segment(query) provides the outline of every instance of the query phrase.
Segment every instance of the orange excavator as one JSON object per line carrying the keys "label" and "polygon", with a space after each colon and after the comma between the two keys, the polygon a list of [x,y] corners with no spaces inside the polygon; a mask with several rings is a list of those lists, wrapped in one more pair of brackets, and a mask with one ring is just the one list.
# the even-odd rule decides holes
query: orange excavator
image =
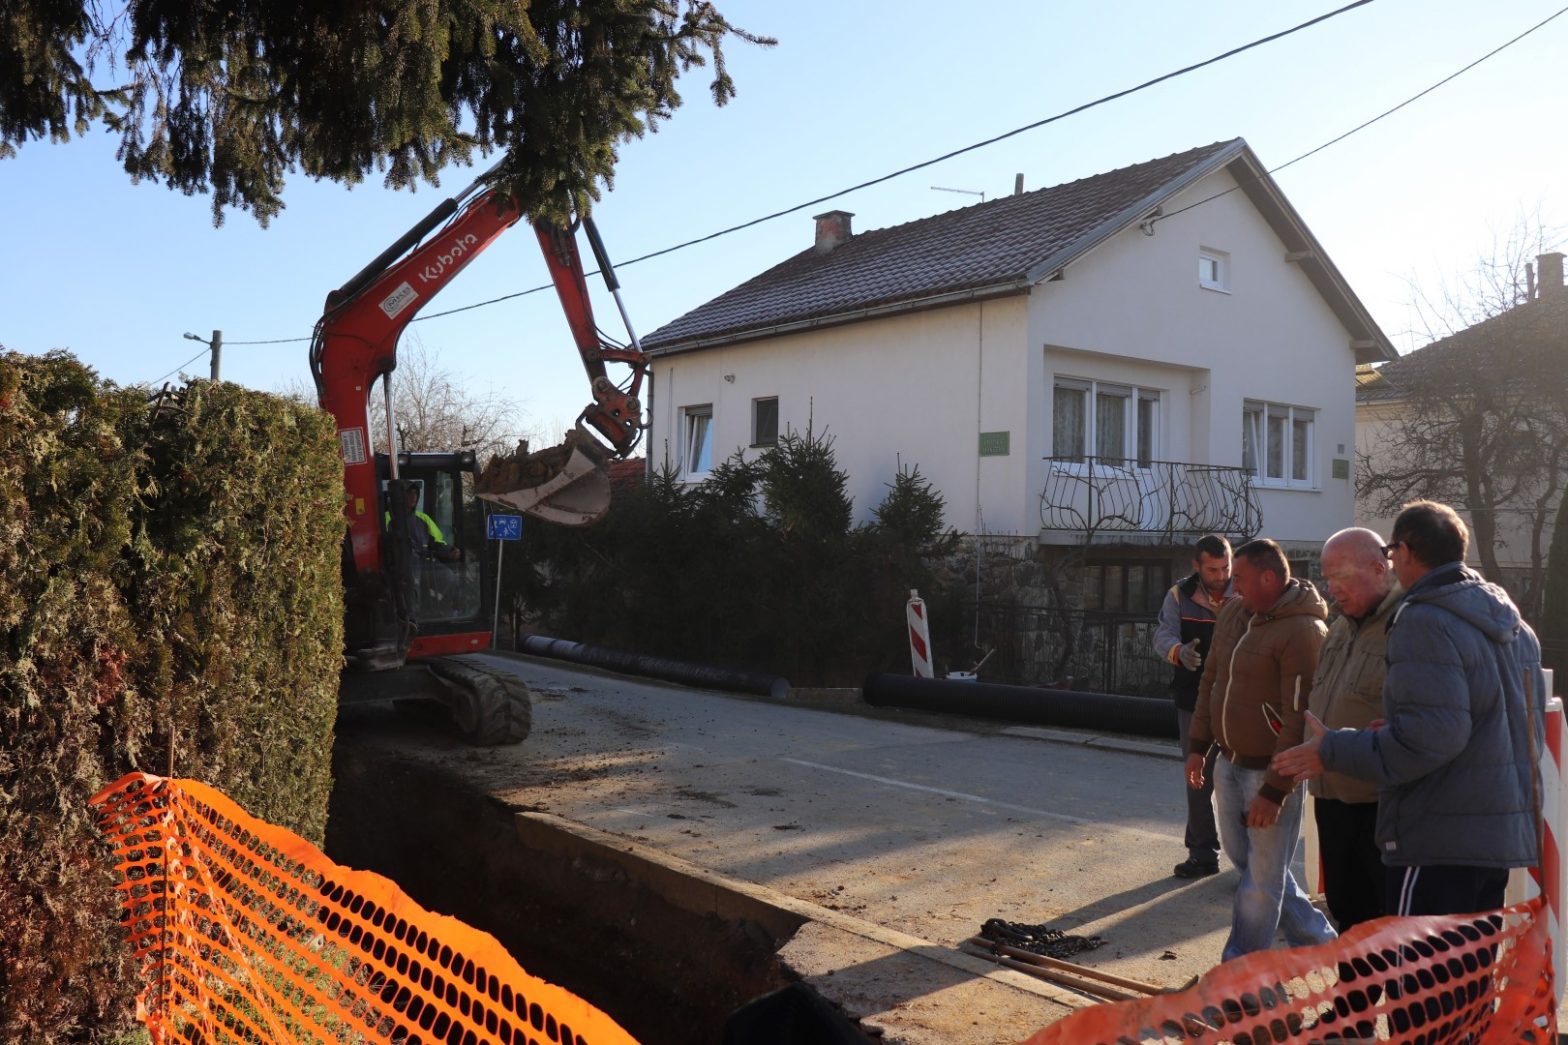
{"label": "orange excavator", "polygon": [[[448,708],[460,733],[476,745],[518,743],[531,729],[531,698],[521,681],[465,655],[489,649],[491,636],[482,598],[490,589],[480,499],[560,524],[586,526],[604,515],[609,503],[608,463],[631,454],[645,428],[639,394],[648,366],[628,320],[625,346],[603,336],[595,324],[573,229],[534,220],[532,224],[590,383],[592,398],[561,445],[532,453],[521,443],[516,453],[489,461],[482,471],[472,449],[410,453],[398,448],[393,395],[398,339],[422,308],[487,247],[525,216],[514,198],[487,184],[491,171],[439,205],[329,297],[312,339],[310,362],[321,407],[334,415],[344,468],[347,529],[343,553],[346,657],[339,702],[435,700]],[[612,268],[591,219],[579,222],[625,321],[626,314]],[[382,383],[384,425],[372,426],[370,398],[378,378]],[[624,365],[630,372],[619,384],[610,379],[608,365]]]}

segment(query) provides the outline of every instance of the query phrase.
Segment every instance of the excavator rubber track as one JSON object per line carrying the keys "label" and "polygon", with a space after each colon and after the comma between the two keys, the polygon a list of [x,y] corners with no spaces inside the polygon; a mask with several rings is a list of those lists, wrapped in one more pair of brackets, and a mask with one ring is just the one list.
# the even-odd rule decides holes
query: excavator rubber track
{"label": "excavator rubber track", "polygon": [[436,657],[418,662],[441,681],[439,701],[447,707],[460,734],[470,743],[480,746],[495,746],[521,743],[531,731],[532,709],[530,693],[525,683],[510,673],[488,667],[467,657]]}

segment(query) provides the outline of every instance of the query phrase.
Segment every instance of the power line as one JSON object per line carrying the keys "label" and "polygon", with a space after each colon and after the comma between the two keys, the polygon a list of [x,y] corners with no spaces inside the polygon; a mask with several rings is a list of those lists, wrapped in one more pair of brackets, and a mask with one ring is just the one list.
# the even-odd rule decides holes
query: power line
{"label": "power line", "polygon": [[[623,267],[645,261],[761,224],[934,165],[1139,92],[1311,27],[1368,4],[1374,0],[1354,0],[1352,2],[1292,27],[1257,39],[1214,56],[1023,126],[817,198],[690,240],[618,263]],[[483,307],[550,289],[553,285],[542,285],[494,298],[418,317],[412,322],[421,322]],[[230,345],[255,345],[309,342],[308,337],[258,341],[229,341]]]}
{"label": "power line", "polygon": [[[1393,114],[1462,75],[1527,37],[1567,12],[1568,7],[1564,7],[1536,24],[1463,67],[1389,109],[1330,140],[1264,173],[1270,176],[1338,143]],[[1260,179],[1253,178],[1169,213],[1151,219],[1151,223],[1162,221],[1222,197]]]}
{"label": "power line", "polygon": [[1295,26],[1231,49],[1208,59],[1159,76],[1132,87],[1102,97],[1040,120],[841,190],[719,231],[632,259],[621,264],[629,265],[691,246],[796,212],[893,179],[1055,122],[1187,74],[1318,24],[1365,5],[1372,0],[1355,1]]}
{"label": "power line", "polygon": [[204,348],[194,356],[167,373],[149,383],[151,385],[160,385],[170,377],[180,372],[186,367],[198,360],[210,350],[209,348]]}
{"label": "power line", "polygon": [[[1003,140],[1045,125],[1217,62],[1365,5],[1373,0],[1357,1],[1291,28],[1254,41],[1195,64],[991,138],[818,198],[618,263],[621,268],[685,249],[820,204]],[[1536,32],[1568,11],[1565,7],[1449,75],[1380,114],[1296,157],[1265,172],[1271,176],[1340,142],[1395,113],[1450,82]],[[545,284],[483,301],[417,317],[413,322],[420,322],[480,308],[551,289],[554,284]],[[1239,184],[1152,220],[1163,221],[1234,192],[1243,186]],[[272,344],[305,342],[311,339],[303,337],[263,341],[237,341],[229,344]]]}

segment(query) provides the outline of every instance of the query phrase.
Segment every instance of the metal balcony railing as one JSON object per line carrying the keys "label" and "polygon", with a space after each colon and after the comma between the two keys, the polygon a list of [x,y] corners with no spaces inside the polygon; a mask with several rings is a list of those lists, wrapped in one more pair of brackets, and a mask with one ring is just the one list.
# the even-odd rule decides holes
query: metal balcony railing
{"label": "metal balcony railing", "polygon": [[1086,543],[1101,534],[1127,534],[1169,541],[1216,533],[1247,540],[1262,528],[1262,513],[1247,471],[1239,467],[1153,460],[1141,466],[1130,462],[1048,456],[1047,480],[1041,496],[1041,521],[1044,530],[1082,533]]}

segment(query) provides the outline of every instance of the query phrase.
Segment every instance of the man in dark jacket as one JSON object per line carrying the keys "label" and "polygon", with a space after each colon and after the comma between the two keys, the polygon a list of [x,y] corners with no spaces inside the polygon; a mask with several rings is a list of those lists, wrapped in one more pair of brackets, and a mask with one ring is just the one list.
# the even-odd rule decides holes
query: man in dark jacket
{"label": "man in dark jacket", "polygon": [[1238,600],[1225,607],[1218,619],[1189,734],[1188,781],[1195,789],[1203,784],[1205,753],[1217,744],[1221,751],[1214,765],[1216,817],[1224,851],[1241,873],[1233,906],[1233,921],[1221,960],[1270,948],[1281,930],[1289,946],[1304,946],[1333,940],[1335,931],[1298,885],[1290,868],[1299,844],[1304,799],[1294,781],[1268,769],[1273,755],[1298,743],[1324,632],[1328,606],[1309,582],[1293,578],[1281,547],[1271,540],[1254,540],[1236,550],[1233,575]]}
{"label": "man in dark jacket", "polygon": [[[1154,643],[1156,651],[1174,667],[1169,689],[1177,711],[1178,734],[1185,744],[1197,698],[1203,658],[1209,650],[1218,613],[1233,593],[1231,586],[1232,554],[1228,540],[1212,533],[1196,542],[1192,573],[1172,586],[1161,605]],[[1203,787],[1194,789],[1184,787],[1188,809],[1184,842],[1189,856],[1172,870],[1178,878],[1198,878],[1218,873],[1219,842],[1212,803],[1214,750],[1210,752],[1205,767]]]}
{"label": "man in dark jacket", "polygon": [[1386,902],[1389,914],[1468,914],[1502,907],[1509,868],[1534,866],[1539,860],[1539,754],[1543,740],[1545,687],[1538,640],[1505,592],[1463,564],[1469,534],[1461,518],[1446,505],[1420,500],[1407,505],[1396,519],[1388,552],[1406,595],[1389,625],[1383,702],[1385,723],[1374,729],[1327,731],[1313,717],[1308,741],[1276,757],[1275,768],[1300,780],[1333,770],[1377,781],[1380,795],[1376,837],[1387,869]]}

